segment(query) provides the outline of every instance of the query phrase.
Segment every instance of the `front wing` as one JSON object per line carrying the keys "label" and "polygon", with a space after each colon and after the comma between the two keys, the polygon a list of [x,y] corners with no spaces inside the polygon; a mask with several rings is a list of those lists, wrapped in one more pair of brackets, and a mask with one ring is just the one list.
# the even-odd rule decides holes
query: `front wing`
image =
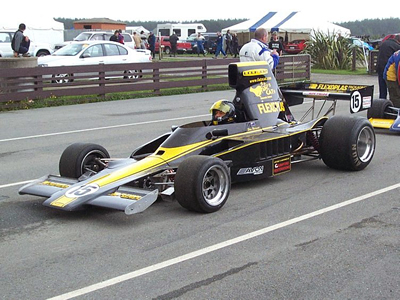
{"label": "front wing", "polygon": [[[54,208],[70,211],[82,209],[85,205],[90,205],[121,210],[125,212],[125,214],[129,215],[142,212],[155,202],[158,196],[158,189],[152,190],[148,190],[124,186],[117,187],[111,191],[102,194],[96,189],[94,185],[90,186],[85,184],[77,185],[78,180],[52,175],[47,175],[22,187],[19,191],[20,194],[28,194],[49,198],[44,201],[43,205]],[[95,197],[91,196],[87,201],[88,196],[91,192],[90,188],[95,193],[100,193]],[[70,188],[75,184],[76,188]],[[84,188],[86,193],[82,192]],[[66,193],[66,189],[70,190]],[[64,193],[69,196],[65,196]]]}

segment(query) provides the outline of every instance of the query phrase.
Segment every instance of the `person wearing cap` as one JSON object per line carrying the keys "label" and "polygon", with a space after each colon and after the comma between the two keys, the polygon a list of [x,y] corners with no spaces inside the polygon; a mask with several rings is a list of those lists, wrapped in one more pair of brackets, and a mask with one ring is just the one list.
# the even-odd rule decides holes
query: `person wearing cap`
{"label": "person wearing cap", "polygon": [[281,41],[279,39],[277,30],[272,33],[272,38],[270,42],[269,43],[269,49],[274,50],[274,48],[281,57],[283,53],[283,45]]}
{"label": "person wearing cap", "polygon": [[249,42],[243,45],[239,53],[240,59],[241,62],[260,61],[265,61],[270,65],[271,71],[275,69],[279,62],[279,55],[276,50],[272,50],[268,48],[268,43],[267,45],[268,37],[268,31],[263,28],[257,28],[254,35],[255,38]]}

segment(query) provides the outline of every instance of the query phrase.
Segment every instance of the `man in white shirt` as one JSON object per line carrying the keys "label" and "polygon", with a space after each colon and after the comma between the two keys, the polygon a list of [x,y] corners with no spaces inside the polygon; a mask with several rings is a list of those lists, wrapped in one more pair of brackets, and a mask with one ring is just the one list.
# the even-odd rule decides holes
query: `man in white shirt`
{"label": "man in white shirt", "polygon": [[255,32],[255,38],[253,39],[242,47],[239,54],[241,62],[256,61],[266,61],[270,66],[271,70],[275,69],[275,68],[279,62],[279,54],[274,50],[270,50],[267,43],[268,41],[268,33],[266,29],[262,28],[257,28]]}

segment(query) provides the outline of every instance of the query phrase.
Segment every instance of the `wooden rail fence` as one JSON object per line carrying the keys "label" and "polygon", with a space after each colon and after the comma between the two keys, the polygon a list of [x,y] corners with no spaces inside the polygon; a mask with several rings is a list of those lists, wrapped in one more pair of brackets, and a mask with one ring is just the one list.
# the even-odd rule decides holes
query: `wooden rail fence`
{"label": "wooden rail fence", "polygon": [[[126,92],[148,92],[154,94],[158,94],[165,89],[191,87],[199,87],[200,92],[215,84],[228,84],[227,67],[229,63],[235,62],[239,59],[227,59],[209,59],[167,62],[156,61],[149,63],[78,66],[49,67],[11,68],[0,68],[0,106],[6,103],[47,98],[65,96],[98,95],[104,97],[108,94]],[[279,65],[275,71],[275,75],[280,85],[293,82],[310,80],[310,67],[311,61],[309,55],[293,55],[291,56],[282,56]],[[56,76],[62,74],[67,76],[63,79],[69,82],[56,83]]]}

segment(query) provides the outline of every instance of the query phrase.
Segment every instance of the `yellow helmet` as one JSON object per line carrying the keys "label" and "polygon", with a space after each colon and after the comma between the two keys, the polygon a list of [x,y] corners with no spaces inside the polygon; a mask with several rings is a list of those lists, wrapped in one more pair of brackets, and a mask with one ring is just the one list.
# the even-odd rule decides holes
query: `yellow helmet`
{"label": "yellow helmet", "polygon": [[[234,122],[235,118],[235,108],[233,104],[230,101],[226,100],[220,100],[216,102],[211,106],[210,111],[212,115],[212,121],[214,125],[223,124]],[[223,114],[222,115],[217,112],[222,112]]]}

